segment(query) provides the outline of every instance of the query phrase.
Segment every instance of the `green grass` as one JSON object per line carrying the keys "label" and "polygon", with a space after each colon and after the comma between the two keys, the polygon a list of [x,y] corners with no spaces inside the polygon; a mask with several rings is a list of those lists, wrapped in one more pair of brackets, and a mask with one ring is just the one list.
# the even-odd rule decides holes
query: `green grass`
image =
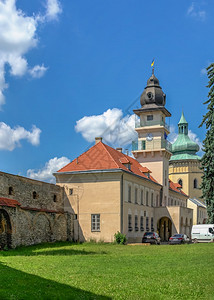
{"label": "green grass", "polygon": [[124,246],[109,244],[95,244],[91,243],[73,244],[67,242],[65,243],[46,244],[18,249],[4,252],[0,252],[0,299],[99,299],[214,299],[214,244],[195,244],[170,246],[166,245],[158,246]]}

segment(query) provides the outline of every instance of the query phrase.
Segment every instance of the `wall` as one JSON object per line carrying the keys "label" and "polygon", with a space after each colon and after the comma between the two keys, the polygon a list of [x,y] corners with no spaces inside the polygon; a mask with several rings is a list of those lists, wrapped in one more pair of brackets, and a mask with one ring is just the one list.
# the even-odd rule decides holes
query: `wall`
{"label": "wall", "polygon": [[[121,193],[121,188],[120,190],[122,172],[120,171],[116,173],[112,172],[108,173],[104,172],[100,173],[76,174],[62,174],[58,173],[56,176],[57,185],[64,187],[66,196],[64,200],[65,204],[65,210],[74,213],[76,218],[74,222],[74,228],[75,234],[74,239],[82,241],[91,240],[110,242],[114,242],[114,235],[117,231],[121,231],[121,207],[120,203]],[[91,214],[100,214],[100,231],[91,231]],[[72,190],[72,194],[70,194],[70,190]]]}
{"label": "wall", "polygon": [[[174,182],[178,182],[179,179],[182,179],[183,183],[183,191],[191,198],[193,198],[200,199],[201,195],[200,184],[201,186],[201,178],[203,174],[203,173],[200,169],[200,162],[197,160],[193,160],[189,161],[171,161],[169,167],[169,178]],[[197,179],[198,183],[198,188],[194,188],[194,184],[193,186],[194,179]]]}
{"label": "wall", "polygon": [[[11,237],[11,244],[10,246],[14,248],[21,245],[30,245],[45,242],[72,240],[73,236],[73,215],[64,212],[64,190],[58,186],[22,177],[1,172],[0,175],[0,199],[12,199],[17,200],[19,204],[12,207],[3,201],[0,205],[1,211],[7,212],[9,216],[12,228]],[[4,234],[4,226],[1,227],[0,234]],[[33,197],[33,192],[36,192],[36,198]],[[9,193],[9,188],[12,187],[12,192]]]}

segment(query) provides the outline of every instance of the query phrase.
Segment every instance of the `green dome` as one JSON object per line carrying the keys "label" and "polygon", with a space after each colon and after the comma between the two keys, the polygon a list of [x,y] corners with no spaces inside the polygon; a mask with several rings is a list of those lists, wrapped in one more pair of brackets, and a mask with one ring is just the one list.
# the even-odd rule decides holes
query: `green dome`
{"label": "green dome", "polygon": [[199,145],[191,140],[188,135],[188,124],[184,116],[183,111],[181,117],[181,118],[178,124],[179,132],[177,139],[172,145],[172,154],[173,154],[170,160],[174,160],[191,159],[202,159],[195,153],[199,151]]}

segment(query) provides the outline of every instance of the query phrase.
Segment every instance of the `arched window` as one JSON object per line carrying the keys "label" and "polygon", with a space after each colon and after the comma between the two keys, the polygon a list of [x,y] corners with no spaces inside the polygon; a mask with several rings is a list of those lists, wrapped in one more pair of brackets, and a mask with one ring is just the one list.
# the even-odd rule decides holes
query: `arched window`
{"label": "arched window", "polygon": [[181,187],[183,187],[183,184],[182,179],[179,179],[178,182]]}
{"label": "arched window", "polygon": [[198,184],[197,179],[194,179],[193,187],[196,188],[198,188]]}

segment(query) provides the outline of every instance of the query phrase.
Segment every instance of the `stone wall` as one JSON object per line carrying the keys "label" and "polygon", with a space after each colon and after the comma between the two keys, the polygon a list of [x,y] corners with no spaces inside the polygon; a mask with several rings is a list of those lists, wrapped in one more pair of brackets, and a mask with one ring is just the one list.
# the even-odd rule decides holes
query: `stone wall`
{"label": "stone wall", "polygon": [[0,248],[10,247],[14,248],[21,245],[30,245],[45,242],[49,242],[71,240],[73,239],[73,214],[64,211],[64,189],[58,186],[34,180],[19,176],[3,173],[1,171],[0,176]]}

